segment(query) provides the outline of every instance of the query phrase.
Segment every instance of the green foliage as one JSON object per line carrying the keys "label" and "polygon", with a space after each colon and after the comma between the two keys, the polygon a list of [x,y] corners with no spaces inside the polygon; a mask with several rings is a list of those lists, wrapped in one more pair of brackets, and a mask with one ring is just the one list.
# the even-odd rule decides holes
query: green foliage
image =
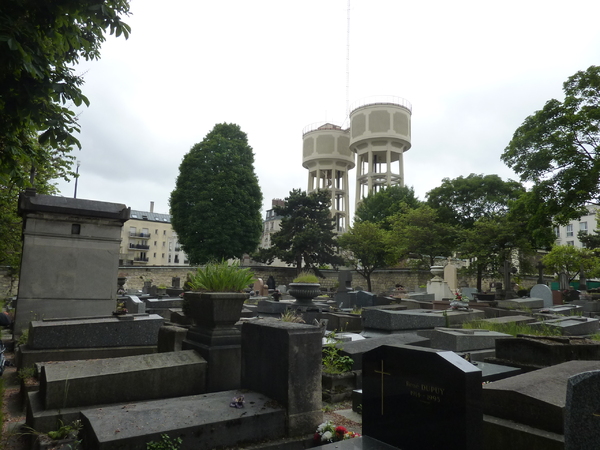
{"label": "green foliage", "polygon": [[319,283],[319,278],[315,275],[307,271],[303,271],[295,278],[293,280],[294,283]]}
{"label": "green foliage", "polygon": [[33,378],[36,376],[36,370],[34,366],[29,366],[31,367],[24,367],[18,370],[17,375],[19,379],[24,381],[28,379]]}
{"label": "green foliage", "polygon": [[308,193],[295,188],[285,200],[285,207],[274,207],[275,214],[282,216],[280,230],[271,236],[272,247],[260,250],[252,256],[258,261],[269,263],[276,257],[289,264],[295,264],[298,274],[302,269],[303,262],[305,268],[318,271],[318,267],[324,264],[331,264],[335,267],[342,261],[336,254],[335,225],[330,213],[330,192],[326,190],[319,190]]}
{"label": "green foliage", "polygon": [[397,255],[395,250],[390,244],[391,233],[380,225],[365,221],[362,222],[355,222],[352,228],[338,238],[338,245],[342,251],[342,255],[346,263],[354,267],[356,271],[364,277],[367,282],[367,287],[368,291],[372,291],[371,274],[377,269],[391,265],[394,265],[397,261]]}
{"label": "green foliage", "polygon": [[502,160],[517,173],[520,174],[521,180],[533,182],[533,201],[529,203],[539,217],[552,217],[559,223],[565,223],[574,218],[580,217],[582,207],[587,203],[597,203],[600,199],[600,66],[591,66],[585,71],[580,71],[570,77],[563,85],[565,96],[564,102],[554,99],[549,100],[542,109],[529,116],[515,132],[512,139],[502,155]]}
{"label": "green foliage", "polygon": [[436,212],[429,205],[424,205],[395,216],[391,218],[391,243],[395,248],[399,256],[407,257],[411,256],[419,259],[429,266],[433,265],[436,257],[446,257],[451,255],[457,244],[458,229],[454,226],[440,221]]}
{"label": "green foliage", "polygon": [[81,147],[74,135],[79,129],[75,113],[69,109],[70,104],[77,106],[90,103],[81,90],[84,78],[75,74],[74,67],[80,59],[91,60],[99,59],[101,45],[104,41],[106,33],[128,37],[131,28],[120,19],[129,14],[129,2],[125,0],[99,0],[93,4],[85,0],[45,1],[3,0],[0,18],[0,59],[2,66],[0,73],[0,185],[14,184],[23,188],[29,177],[29,171],[32,166],[40,168],[52,163],[47,154],[37,143],[48,145],[57,152],[56,157],[62,158],[68,155],[74,145]]}
{"label": "green foliage", "polygon": [[505,215],[508,211],[509,203],[518,198],[526,191],[520,183],[510,180],[504,181],[497,175],[477,175],[473,173],[466,177],[461,176],[455,179],[443,178],[441,186],[433,189],[427,193],[427,204],[436,211],[441,221],[464,228],[472,228],[476,220],[483,218],[490,218]]}
{"label": "green foliage", "polygon": [[280,320],[284,322],[299,323],[305,323],[304,318],[303,320],[302,316],[291,310],[286,310],[285,312],[281,314],[280,319]]}
{"label": "green foliage", "polygon": [[59,440],[66,439],[74,435],[76,436],[83,427],[83,426],[80,420],[76,420],[71,423],[66,425],[61,421],[59,421],[60,425],[57,431],[49,431],[47,434],[50,439],[55,440]]}
{"label": "green foliage", "polygon": [[421,203],[416,196],[412,187],[398,186],[391,186],[376,193],[372,193],[360,202],[355,213],[355,223],[368,222],[380,225],[389,230],[388,219],[397,214],[406,212],[409,209],[417,208]]}
{"label": "green foliage", "polygon": [[508,334],[513,336],[522,335],[545,336],[561,336],[561,332],[557,327],[544,326],[532,328],[524,324],[519,324],[515,322],[505,323],[495,323],[483,321],[474,321],[463,323],[462,329],[483,329]]}
{"label": "green foliage", "polygon": [[24,329],[26,330],[23,330],[17,341],[17,345],[23,345],[27,343],[28,339],[28,337],[29,329]]}
{"label": "green foliage", "polygon": [[565,273],[570,281],[575,279],[582,267],[587,276],[593,276],[598,275],[598,260],[592,251],[586,248],[581,248],[573,246],[563,245],[552,247],[552,250],[542,258],[542,262],[547,270],[557,273]]}
{"label": "green foliage", "polygon": [[339,374],[352,371],[353,359],[347,356],[340,356],[340,349],[338,346],[341,342],[336,336],[334,331],[328,335],[329,341],[322,350],[323,357],[322,355],[323,372],[331,374]]}
{"label": "green foliage", "polygon": [[173,227],[189,259],[191,264],[203,264],[209,261],[242,257],[244,253],[253,252],[258,245],[262,231],[262,220],[260,212],[262,204],[262,195],[254,169],[254,155],[252,149],[248,144],[247,137],[238,125],[222,123],[215,126],[200,143],[194,145],[184,157],[180,167],[175,189],[171,192],[170,201]]}
{"label": "green foliage", "polygon": [[152,441],[147,443],[146,446],[147,450],[179,450],[183,442],[182,438],[178,437],[179,438],[171,438],[166,434],[161,434],[161,439],[158,441]]}
{"label": "green foliage", "polygon": [[196,273],[190,276],[189,284],[192,290],[197,291],[222,292],[240,292],[254,281],[254,273],[248,268],[241,269],[238,262],[230,264],[223,259],[221,262],[212,262],[207,264],[202,268],[198,268]]}

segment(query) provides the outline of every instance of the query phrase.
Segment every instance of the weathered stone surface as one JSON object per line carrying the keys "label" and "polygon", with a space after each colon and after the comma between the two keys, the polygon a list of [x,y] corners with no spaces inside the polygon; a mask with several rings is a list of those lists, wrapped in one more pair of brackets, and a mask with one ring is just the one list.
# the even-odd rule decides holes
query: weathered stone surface
{"label": "weathered stone surface", "polygon": [[138,296],[132,295],[127,295],[125,299],[125,306],[129,314],[138,314],[146,312],[146,306],[144,302],[140,300]]}
{"label": "weathered stone surface", "polygon": [[484,318],[484,313],[478,310],[464,311],[448,311],[420,310],[394,311],[378,309],[369,309],[363,311],[364,327],[391,331],[441,327],[447,326]]}
{"label": "weathered stone surface", "polygon": [[352,370],[362,370],[362,358],[364,353],[382,345],[412,345],[422,347],[430,347],[430,339],[418,335],[413,333],[400,333],[385,336],[344,343],[339,345],[341,349],[340,354],[344,356],[350,356],[353,360]]}
{"label": "weathered stone surface", "polygon": [[163,310],[173,308],[182,308],[183,298],[163,298],[159,299],[145,298],[143,300],[146,306],[146,309],[151,310]]}
{"label": "weathered stone surface", "polygon": [[263,300],[259,300],[256,310],[258,313],[275,314],[282,314],[292,307],[294,301],[283,301]]}
{"label": "weathered stone surface", "polygon": [[531,309],[544,308],[544,300],[540,298],[532,298],[525,298],[506,300],[498,300],[496,305],[500,308],[517,309],[522,309],[524,308]]}
{"label": "weathered stone surface", "polygon": [[568,379],[565,412],[565,427],[564,431],[565,443],[565,450],[596,450],[600,448],[600,370],[596,370],[577,374]]}
{"label": "weathered stone surface", "polygon": [[543,430],[509,420],[502,419],[484,414],[484,436],[483,449],[488,450],[564,450],[564,438],[562,434],[554,433]]}
{"label": "weathered stone surface", "polygon": [[497,339],[511,338],[512,336],[507,334],[486,330],[453,329],[443,328],[436,328],[431,336],[431,347],[436,349],[458,351],[458,352],[491,348],[495,348],[495,343]]}
{"label": "weathered stone surface", "polygon": [[133,315],[133,320],[123,320],[127,317],[117,316],[110,316],[94,318],[76,319],[59,319],[47,321],[35,321],[31,323],[27,345],[31,349],[55,349],[134,346],[157,345],[158,331],[164,321],[163,317],[153,314],[151,315]]}
{"label": "weathered stone surface", "polygon": [[582,336],[595,334],[598,330],[600,321],[596,318],[578,317],[571,317],[559,319],[549,320],[541,322],[529,323],[528,326],[535,329],[547,327],[560,330],[561,334],[568,336]]}
{"label": "weathered stone surface", "polygon": [[543,300],[543,307],[547,308],[553,306],[552,292],[550,288],[543,284],[537,284],[531,288],[530,293],[530,297],[534,298],[538,298]]}
{"label": "weathered stone surface", "polygon": [[159,329],[158,344],[158,353],[181,351],[182,349],[182,344],[187,334],[187,328],[180,327],[176,326],[163,326]]}
{"label": "weathered stone surface", "polygon": [[322,420],[321,351],[321,329],[315,326],[267,319],[242,324],[242,387],[263,393],[285,407],[287,411],[287,432],[293,435],[313,432]]}
{"label": "weathered stone surface", "polygon": [[176,397],[203,393],[205,385],[206,361],[191,349],[187,351],[95,360],[63,362],[43,365],[40,378],[40,389],[45,409],[54,409],[89,406],[93,405]]}
{"label": "weathered stone surface", "polygon": [[[144,449],[149,441],[160,441],[160,434],[166,434],[173,438],[179,437],[183,440],[181,449],[193,449],[206,450],[236,445],[240,443],[280,438],[285,435],[285,410],[277,406],[273,400],[262,394],[250,391],[239,392],[235,390],[162,400],[158,400],[84,410],[81,415],[84,426],[84,440],[88,449],[111,450],[117,448]],[[244,395],[244,408],[239,409],[228,406],[233,398]]]}
{"label": "weathered stone surface", "polygon": [[582,372],[600,369],[600,361],[572,361],[564,363],[516,376],[485,385],[483,389],[483,410],[485,414],[520,423],[554,433],[563,434],[563,416],[566,399],[568,378]]}
{"label": "weathered stone surface", "polygon": [[496,342],[496,360],[509,365],[517,365],[521,367],[539,368],[551,366],[573,360],[600,360],[600,342],[580,338],[556,337],[519,337],[503,339]]}
{"label": "weathered stone surface", "polygon": [[483,321],[492,323],[501,324],[506,324],[510,323],[523,324],[529,323],[536,322],[535,318],[531,316],[519,315],[515,315],[513,316],[506,316],[498,317],[483,319]]}

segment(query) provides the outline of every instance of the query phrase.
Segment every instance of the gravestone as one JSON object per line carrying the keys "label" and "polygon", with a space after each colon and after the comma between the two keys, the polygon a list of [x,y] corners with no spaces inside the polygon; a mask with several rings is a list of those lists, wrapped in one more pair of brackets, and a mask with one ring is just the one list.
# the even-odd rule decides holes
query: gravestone
{"label": "gravestone", "polygon": [[451,450],[481,450],[482,443],[481,371],[455,353],[400,345],[396,346],[384,345],[363,354],[363,434],[404,450],[440,449]]}
{"label": "gravestone", "polygon": [[470,351],[485,349],[494,349],[497,338],[498,339],[512,338],[512,335],[502,333],[483,329],[462,329],[436,328],[431,334],[431,348],[443,350],[449,350],[457,352]]}
{"label": "gravestone", "polygon": [[357,291],[356,296],[356,306],[361,308],[365,307],[374,306],[375,304],[375,300],[376,296],[372,293],[367,291]]}
{"label": "gravestone", "polygon": [[537,298],[541,298],[543,301],[543,307],[547,308],[553,306],[552,292],[550,288],[544,284],[537,284],[531,288],[530,293],[530,297]]}
{"label": "gravestone", "polygon": [[458,290],[457,269],[455,265],[448,263],[444,268],[444,279],[447,283],[449,288],[454,291]]}
{"label": "gravestone", "polygon": [[592,335],[598,332],[599,324],[599,319],[573,316],[571,317],[542,321],[544,322],[533,322],[526,325],[532,328],[541,328],[548,327],[560,331],[561,334],[565,336],[579,336]]}
{"label": "gravestone", "polygon": [[338,292],[345,292],[353,289],[351,287],[352,279],[352,272],[348,270],[340,270],[338,276]]}
{"label": "gravestone", "polygon": [[378,308],[363,310],[364,328],[377,329],[389,331],[411,330],[449,326],[484,318],[484,312],[477,310],[464,311],[454,310],[445,311],[437,310],[415,309],[400,311]]}
{"label": "gravestone", "polygon": [[19,213],[23,218],[23,245],[14,331],[17,336],[27,329],[29,322],[46,318],[74,317],[110,314],[115,307],[117,290],[114,280],[117,279],[122,224],[129,219],[129,208],[121,204],[36,194],[35,190],[29,189],[19,196]]}
{"label": "gravestone", "polygon": [[461,295],[465,297],[469,300],[473,300],[475,299],[473,295],[474,294],[478,292],[477,288],[467,287],[462,287],[460,290]]}
{"label": "gravestone", "polygon": [[565,412],[564,428],[565,450],[596,450],[600,448],[600,369],[577,374],[568,379]]}

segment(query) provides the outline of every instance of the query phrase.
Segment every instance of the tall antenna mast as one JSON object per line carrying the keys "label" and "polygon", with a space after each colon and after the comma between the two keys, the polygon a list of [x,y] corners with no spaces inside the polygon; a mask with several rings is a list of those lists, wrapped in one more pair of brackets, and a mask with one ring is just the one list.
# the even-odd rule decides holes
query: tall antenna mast
{"label": "tall antenna mast", "polygon": [[350,54],[350,8],[351,0],[348,0],[347,5],[347,41],[346,64],[346,118],[349,117],[349,86]]}

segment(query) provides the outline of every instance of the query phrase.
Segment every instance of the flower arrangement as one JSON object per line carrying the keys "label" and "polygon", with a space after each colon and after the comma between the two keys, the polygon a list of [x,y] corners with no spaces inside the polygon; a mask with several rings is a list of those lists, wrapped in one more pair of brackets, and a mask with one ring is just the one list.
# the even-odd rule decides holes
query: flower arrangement
{"label": "flower arrangement", "polygon": [[459,292],[461,291],[456,291],[455,295],[455,299],[456,301],[465,302],[469,302],[469,298],[465,296],[464,296]]}
{"label": "flower arrangement", "polygon": [[326,421],[318,426],[314,436],[314,440],[315,444],[321,444],[330,443],[334,442],[353,438],[362,436],[360,434],[355,432],[349,431],[343,426],[336,426],[330,421]]}

